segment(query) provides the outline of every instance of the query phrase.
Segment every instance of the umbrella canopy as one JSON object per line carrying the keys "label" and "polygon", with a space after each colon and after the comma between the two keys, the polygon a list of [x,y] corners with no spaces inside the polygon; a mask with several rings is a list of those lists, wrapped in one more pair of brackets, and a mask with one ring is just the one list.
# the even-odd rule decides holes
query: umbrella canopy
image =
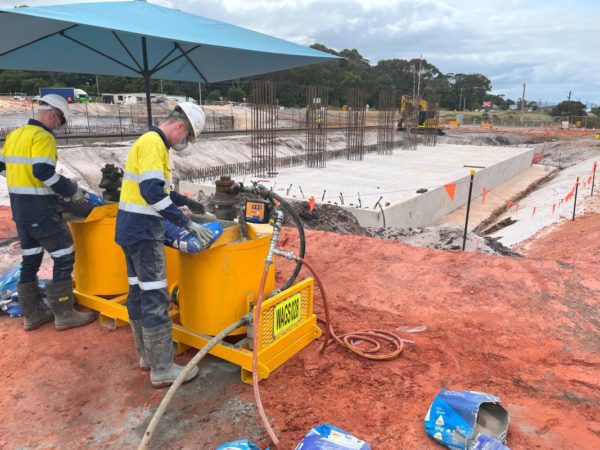
{"label": "umbrella canopy", "polygon": [[125,76],[141,76],[145,78],[148,106],[150,78],[208,83],[244,77],[328,61],[337,58],[332,55],[230,24],[137,0],[125,2],[84,3],[42,7],[22,7],[0,10],[0,69],[9,69],[71,72]]}

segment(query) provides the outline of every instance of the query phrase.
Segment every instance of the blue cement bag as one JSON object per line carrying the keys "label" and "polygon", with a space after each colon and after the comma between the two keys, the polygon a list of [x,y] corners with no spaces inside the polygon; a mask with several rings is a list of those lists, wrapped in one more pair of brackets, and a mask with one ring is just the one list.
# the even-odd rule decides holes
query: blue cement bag
{"label": "blue cement bag", "polygon": [[[9,270],[0,276],[0,311],[7,313],[11,318],[20,317],[22,316],[22,311],[18,300],[17,287],[20,277],[21,266],[20,265]],[[47,309],[47,307],[43,300],[46,296],[45,291],[46,280],[41,280],[38,282],[40,289],[41,296],[40,303],[40,307]]]}
{"label": "blue cement bag", "polygon": [[469,450],[480,434],[492,437],[501,443],[505,442],[508,430],[509,418],[508,412],[500,405],[500,399],[493,395],[472,391],[458,391],[442,390],[434,399],[425,417],[424,424],[426,432],[439,443],[453,449]]}
{"label": "blue cement bag", "polygon": [[20,265],[9,270],[0,276],[0,299],[7,299],[11,297],[17,290],[17,284],[19,280],[20,276]]}
{"label": "blue cement bag", "polygon": [[329,424],[322,424],[310,430],[303,439],[297,446],[295,450],[371,450],[370,445],[343,430]]}
{"label": "blue cement bag", "polygon": [[247,439],[239,440],[223,444],[218,447],[217,450],[260,450],[260,448]]}
{"label": "blue cement bag", "polygon": [[510,449],[494,438],[483,434],[479,434],[473,443],[469,448],[469,450],[510,450]]}
{"label": "blue cement bag", "polygon": [[222,225],[218,222],[213,222],[201,225],[210,230],[213,234],[213,238],[205,248],[201,242],[197,237],[184,228],[177,226],[170,222],[165,221],[165,233],[164,244],[168,246],[179,250],[185,253],[195,254],[206,248],[210,247],[221,235],[223,231]]}

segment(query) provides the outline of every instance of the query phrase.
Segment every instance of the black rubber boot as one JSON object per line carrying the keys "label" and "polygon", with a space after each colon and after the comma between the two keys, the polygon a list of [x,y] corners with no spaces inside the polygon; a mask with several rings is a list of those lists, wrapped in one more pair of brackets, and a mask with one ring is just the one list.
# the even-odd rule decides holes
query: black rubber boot
{"label": "black rubber boot", "polygon": [[[157,327],[149,328],[143,328],[143,341],[147,359],[151,368],[150,378],[153,387],[158,388],[166,387],[172,384],[183,369],[183,367],[175,364],[173,360],[174,356],[172,336],[172,323],[170,321]],[[194,367],[190,372],[184,382],[185,383],[189,382],[197,375],[199,371],[198,367]]]}
{"label": "black rubber boot", "polygon": [[51,311],[43,308],[40,304],[41,298],[37,279],[35,282],[23,283],[18,283],[17,286],[18,299],[24,319],[24,327],[25,331],[32,331],[44,324],[53,321],[54,317]]}
{"label": "black rubber boot", "polygon": [[139,365],[142,370],[150,370],[150,366],[147,360],[144,346],[143,335],[141,320],[131,320],[130,323],[134,340],[135,346],[139,355]]}
{"label": "black rubber boot", "polygon": [[47,294],[50,305],[55,317],[55,326],[56,330],[61,331],[85,325],[92,322],[97,317],[93,311],[80,312],[74,309],[75,298],[74,300],[72,280],[66,280],[66,281],[47,283]]}

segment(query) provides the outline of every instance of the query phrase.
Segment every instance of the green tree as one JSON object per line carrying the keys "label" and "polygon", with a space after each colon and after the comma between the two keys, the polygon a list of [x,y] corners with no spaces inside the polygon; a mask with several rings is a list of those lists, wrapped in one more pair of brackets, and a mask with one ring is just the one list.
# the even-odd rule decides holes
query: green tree
{"label": "green tree", "polygon": [[218,89],[214,89],[210,91],[207,97],[207,101],[212,101],[210,102],[219,101],[221,97],[221,91]]}
{"label": "green tree", "polygon": [[244,98],[246,95],[244,90],[240,88],[234,87],[230,87],[227,91],[227,97],[230,101],[237,102],[242,102]]}
{"label": "green tree", "polygon": [[585,116],[586,114],[585,106],[582,102],[578,101],[563,101],[554,107],[551,112],[551,116],[557,116],[561,117],[568,116]]}

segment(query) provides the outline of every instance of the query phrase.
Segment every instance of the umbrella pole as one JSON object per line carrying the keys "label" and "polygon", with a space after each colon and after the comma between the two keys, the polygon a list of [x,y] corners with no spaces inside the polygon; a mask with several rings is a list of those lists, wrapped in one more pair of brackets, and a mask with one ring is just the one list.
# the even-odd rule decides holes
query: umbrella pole
{"label": "umbrella pole", "polygon": [[148,64],[147,43],[146,37],[142,36],[141,40],[142,44],[142,53],[144,69],[142,74],[144,78],[144,82],[146,97],[146,101],[148,121],[148,126],[149,128],[153,126],[152,113],[151,103],[150,82],[150,78],[151,74],[149,70]]}
{"label": "umbrella pole", "polygon": [[148,126],[149,128],[153,126],[152,110],[151,105],[150,81],[150,76],[144,76],[144,80],[146,96],[146,101],[148,120]]}

